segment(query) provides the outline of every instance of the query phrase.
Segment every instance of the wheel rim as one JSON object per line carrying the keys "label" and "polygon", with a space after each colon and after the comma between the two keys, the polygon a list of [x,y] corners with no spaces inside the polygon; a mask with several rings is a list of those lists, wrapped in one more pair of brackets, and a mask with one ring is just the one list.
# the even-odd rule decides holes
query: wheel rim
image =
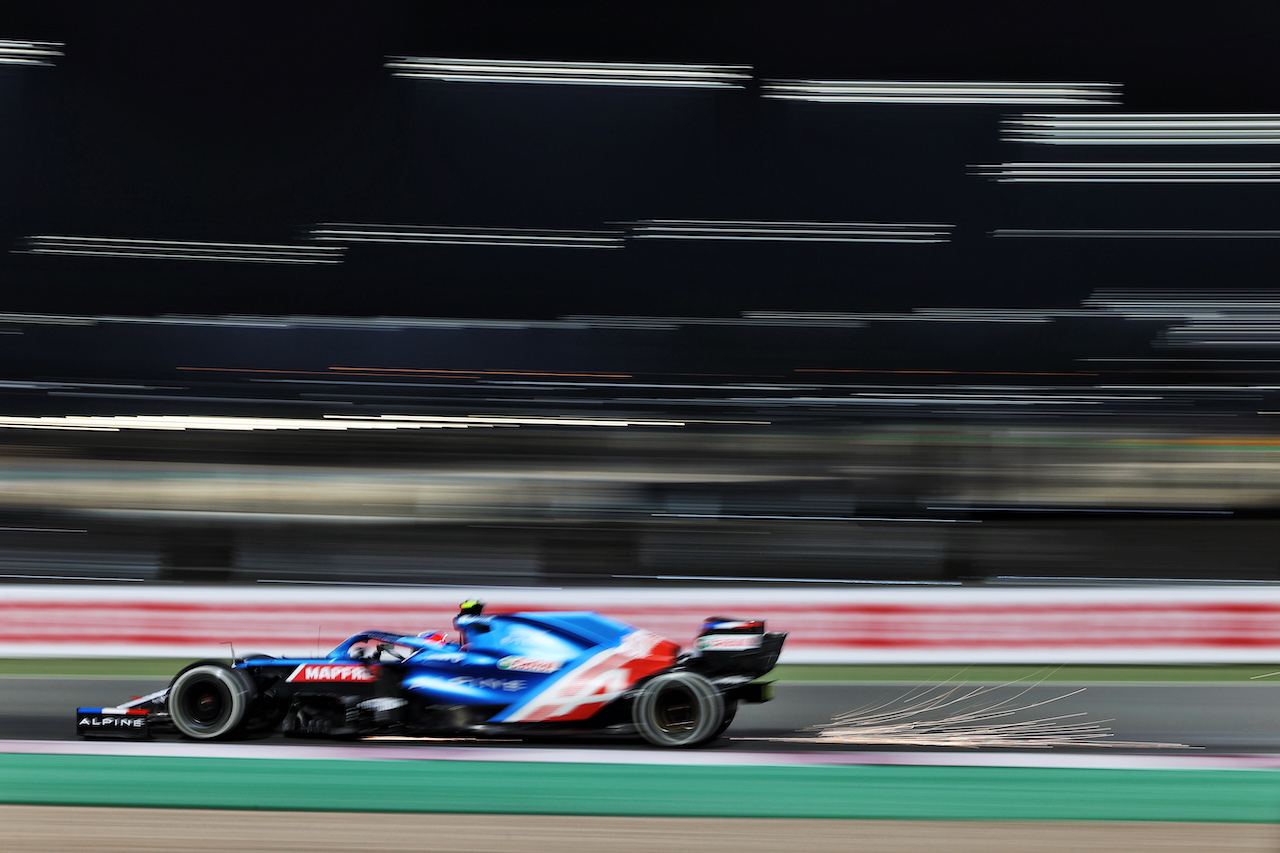
{"label": "wheel rim", "polygon": [[700,716],[697,710],[697,699],[689,689],[681,685],[668,688],[662,691],[655,702],[654,713],[654,722],[665,733],[687,732],[697,726]]}
{"label": "wheel rim", "polygon": [[640,735],[654,745],[668,747],[683,747],[699,745],[718,735],[724,712],[724,701],[711,684],[697,674],[684,672],[672,672],[657,677],[642,688],[634,706],[634,720]]}
{"label": "wheel rim", "polygon": [[199,666],[179,675],[172,685],[168,699],[171,719],[180,731],[190,737],[201,739],[209,739],[221,737],[236,729],[243,721],[248,697],[240,679],[229,670],[211,664]]}
{"label": "wheel rim", "polygon": [[194,727],[202,729],[214,729],[227,718],[230,705],[225,686],[211,679],[205,678],[194,682],[183,692],[182,703],[182,710],[187,721]]}

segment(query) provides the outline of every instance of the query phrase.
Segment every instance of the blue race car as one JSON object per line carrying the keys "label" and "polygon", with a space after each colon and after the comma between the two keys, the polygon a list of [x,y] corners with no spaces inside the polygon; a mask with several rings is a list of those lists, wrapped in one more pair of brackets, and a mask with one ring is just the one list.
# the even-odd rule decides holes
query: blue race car
{"label": "blue race car", "polygon": [[324,658],[278,658],[254,653],[232,661],[202,660],[181,669],[166,689],[113,708],[78,708],[77,734],[87,737],[143,738],[168,729],[195,740],[246,738],[281,730],[286,736],[349,738],[382,735],[477,738],[582,735],[638,735],[658,747],[694,747],[716,739],[730,726],[740,702],[763,702],[771,698],[771,685],[756,681],[774,667],[787,634],[765,631],[764,621],[712,617],[705,621],[691,653],[662,637],[593,612],[525,612],[485,614],[481,602],[465,602],[454,622],[460,642],[451,642],[440,632],[411,636],[368,630],[346,639]]}

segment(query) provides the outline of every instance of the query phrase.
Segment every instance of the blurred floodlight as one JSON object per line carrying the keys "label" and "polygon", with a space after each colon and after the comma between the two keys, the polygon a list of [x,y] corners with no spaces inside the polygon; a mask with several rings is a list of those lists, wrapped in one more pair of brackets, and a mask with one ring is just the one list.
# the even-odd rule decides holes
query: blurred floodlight
{"label": "blurred floodlight", "polygon": [[239,327],[265,329],[307,328],[312,329],[351,329],[376,331],[410,329],[465,328],[489,329],[578,328],[578,324],[562,321],[509,320],[485,318],[412,317],[350,317],[323,315],[172,315],[143,316],[135,315],[64,315],[8,312],[0,314],[0,325],[56,325],[91,326],[102,324]]}
{"label": "blurred floodlight", "polygon": [[1119,102],[1120,84],[1108,83],[984,82],[927,81],[860,81],[772,80],[762,86],[765,98],[833,103],[953,104],[1110,104]]}
{"label": "blurred floodlight", "polygon": [[1004,182],[1079,183],[1263,183],[1280,182],[1280,163],[1206,162],[1191,163],[1133,162],[1092,163],[1084,162],[1007,162],[999,164],[972,166],[976,174]]}
{"label": "blurred floodlight", "polygon": [[1280,314],[1280,291],[1259,289],[1245,290],[1201,290],[1115,289],[1104,288],[1097,291],[1084,301],[1085,306],[1140,320],[1174,318],[1216,319],[1221,317],[1254,314],[1261,312]]}
{"label": "blurred floodlight", "polygon": [[1241,145],[1280,144],[1280,114],[1027,114],[1003,121],[1003,139],[1008,142],[1065,145]]}
{"label": "blurred floodlight", "polygon": [[1097,291],[1084,304],[1132,320],[1178,320],[1161,334],[1159,344],[1171,347],[1219,347],[1269,348],[1280,346],[1280,291],[1255,290],[1245,291],[1178,291],[1105,289]]}
{"label": "blurred floodlight", "polygon": [[492,60],[398,56],[389,58],[385,65],[397,77],[429,79],[451,82],[468,82],[696,88],[742,88],[750,78],[750,67],[743,66],[687,64]]}
{"label": "blurred floodlight", "polygon": [[1192,229],[995,229],[990,236],[998,238],[1110,238],[1133,239],[1273,239],[1280,238],[1280,231],[1272,230]]}
{"label": "blurred floodlight", "polygon": [[948,241],[953,226],[948,224],[837,222],[697,220],[663,219],[638,221],[633,226],[634,238],[664,239],[742,241],[859,242],[936,243]]}
{"label": "blurred floodlight", "polygon": [[747,312],[741,317],[700,317],[601,315],[570,315],[563,317],[564,321],[588,328],[626,329],[631,330],[673,330],[687,326],[740,326],[773,327],[780,326],[837,328],[859,327],[866,324],[838,314],[798,314],[790,315],[779,312]]}
{"label": "blurred floodlight", "polygon": [[474,245],[520,247],[612,249],[623,248],[622,232],[504,228],[468,228],[449,226],[360,224],[354,223],[321,223],[310,231],[315,240],[343,242]]}
{"label": "blurred floodlight", "polygon": [[72,236],[39,235],[26,238],[24,248],[17,250],[31,254],[179,260],[292,264],[336,264],[342,261],[342,246],[296,246],[272,244],[207,242]]}
{"label": "blurred floodlight", "polygon": [[666,420],[486,415],[451,416],[330,416],[323,418],[271,418],[168,415],[160,416],[69,416],[33,417],[0,416],[0,428],[73,430],[78,431],[177,430],[253,431],[260,430],[330,431],[429,429],[506,426],[559,426],[616,428],[634,426],[679,427],[683,422]]}
{"label": "blurred floodlight", "polygon": [[1045,323],[1068,312],[1057,310],[986,308],[918,308],[909,313],[850,313],[762,311],[744,312],[745,317],[757,321],[778,324],[819,326],[839,324],[862,325],[874,321],[903,322],[991,322],[1014,323]]}
{"label": "blurred floodlight", "polygon": [[54,58],[64,55],[61,49],[65,45],[57,42],[46,42],[4,39],[0,39],[0,64],[36,66],[52,66]]}

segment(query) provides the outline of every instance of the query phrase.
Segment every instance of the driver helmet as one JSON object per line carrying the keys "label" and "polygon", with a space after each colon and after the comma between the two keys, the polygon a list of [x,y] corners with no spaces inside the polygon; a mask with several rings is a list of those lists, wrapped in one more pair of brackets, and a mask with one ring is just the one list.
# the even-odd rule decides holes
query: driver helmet
{"label": "driver helmet", "polygon": [[460,641],[464,647],[470,642],[466,626],[476,620],[483,614],[484,606],[483,602],[474,599],[463,602],[460,606],[458,615],[454,619],[454,626],[459,630]]}

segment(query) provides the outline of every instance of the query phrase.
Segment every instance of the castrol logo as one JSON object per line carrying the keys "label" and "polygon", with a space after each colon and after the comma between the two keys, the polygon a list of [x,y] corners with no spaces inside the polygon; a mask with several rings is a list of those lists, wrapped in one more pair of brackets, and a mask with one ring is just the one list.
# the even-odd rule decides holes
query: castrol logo
{"label": "castrol logo", "polygon": [[558,671],[563,664],[558,661],[536,659],[519,656],[508,656],[498,660],[497,667],[504,670],[546,674]]}

